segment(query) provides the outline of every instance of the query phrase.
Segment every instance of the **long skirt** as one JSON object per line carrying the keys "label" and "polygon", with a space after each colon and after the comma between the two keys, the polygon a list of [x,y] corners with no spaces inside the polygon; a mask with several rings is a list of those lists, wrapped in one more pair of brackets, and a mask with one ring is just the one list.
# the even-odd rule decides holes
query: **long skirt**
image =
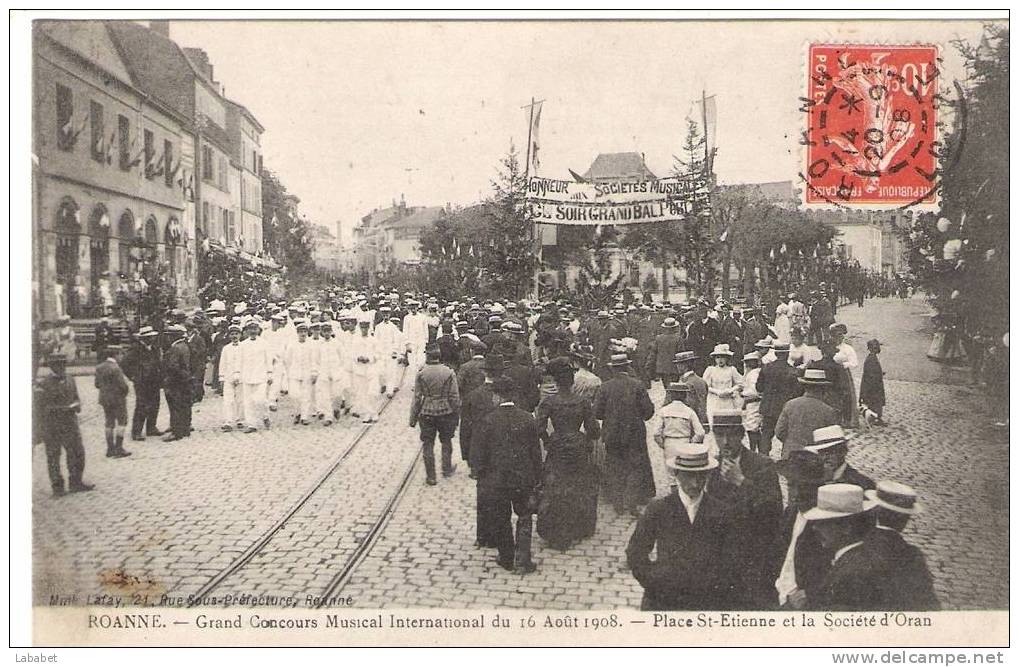
{"label": "long skirt", "polygon": [[655,494],[655,485],[646,443],[643,438],[635,442],[617,443],[606,443],[606,456],[603,480],[606,497],[618,511],[628,511],[647,503]]}
{"label": "long skirt", "polygon": [[859,413],[857,407],[857,395],[855,387],[855,383],[850,370],[843,367],[840,374],[840,380],[838,384],[841,400],[838,407],[841,418],[841,423],[844,428],[855,428],[859,427]]}
{"label": "long skirt", "polygon": [[537,527],[538,534],[553,547],[563,549],[594,534],[597,521],[598,470],[591,460],[591,446],[582,433],[574,433],[553,443],[545,460],[538,512]]}

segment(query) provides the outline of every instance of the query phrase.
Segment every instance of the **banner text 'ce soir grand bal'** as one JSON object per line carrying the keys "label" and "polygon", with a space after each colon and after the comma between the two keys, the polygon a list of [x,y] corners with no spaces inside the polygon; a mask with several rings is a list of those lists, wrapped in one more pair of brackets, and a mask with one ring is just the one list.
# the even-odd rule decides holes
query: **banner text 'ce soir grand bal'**
{"label": "banner text 'ce soir grand bal'", "polygon": [[710,211],[708,182],[703,178],[672,178],[627,182],[592,183],[533,177],[529,179],[526,200],[533,222],[545,224],[588,225],[624,225],[688,220],[692,217],[708,215]]}

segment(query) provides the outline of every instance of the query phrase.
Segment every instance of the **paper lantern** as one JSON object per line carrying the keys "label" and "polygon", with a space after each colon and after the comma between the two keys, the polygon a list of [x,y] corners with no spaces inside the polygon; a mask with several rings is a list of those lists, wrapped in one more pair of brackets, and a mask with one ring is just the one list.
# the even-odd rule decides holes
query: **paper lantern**
{"label": "paper lantern", "polygon": [[936,226],[939,232],[944,233],[951,227],[951,223],[946,217],[942,217],[937,220]]}

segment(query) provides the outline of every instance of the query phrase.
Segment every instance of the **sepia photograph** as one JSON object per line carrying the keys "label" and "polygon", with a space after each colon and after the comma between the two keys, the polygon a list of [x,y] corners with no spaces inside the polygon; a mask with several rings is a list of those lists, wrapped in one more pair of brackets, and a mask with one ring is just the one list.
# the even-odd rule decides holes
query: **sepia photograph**
{"label": "sepia photograph", "polygon": [[27,156],[12,148],[13,202],[31,221],[10,259],[24,265],[24,347],[11,349],[32,375],[11,374],[12,394],[24,394],[24,429],[12,437],[11,506],[25,510],[24,563],[12,557],[11,577],[24,580],[31,646],[621,646],[1007,646],[1009,614],[1009,24],[1007,10],[944,16],[683,15],[372,16],[101,12],[11,13],[24,38],[22,82],[11,79],[11,105],[25,108]]}

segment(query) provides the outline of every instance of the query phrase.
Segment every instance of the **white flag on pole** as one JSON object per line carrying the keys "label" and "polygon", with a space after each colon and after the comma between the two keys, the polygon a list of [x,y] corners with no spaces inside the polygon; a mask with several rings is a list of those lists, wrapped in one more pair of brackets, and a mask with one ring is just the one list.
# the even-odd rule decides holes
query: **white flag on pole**
{"label": "white flag on pole", "polygon": [[540,165],[539,150],[539,127],[543,102],[537,102],[534,106],[530,129],[531,145],[530,149],[531,161],[531,166],[532,170],[536,171]]}
{"label": "white flag on pole", "polygon": [[698,119],[703,125],[704,138],[706,143],[706,153],[710,158],[716,145],[717,112],[715,95],[708,96],[696,101],[696,106],[698,113]]}

